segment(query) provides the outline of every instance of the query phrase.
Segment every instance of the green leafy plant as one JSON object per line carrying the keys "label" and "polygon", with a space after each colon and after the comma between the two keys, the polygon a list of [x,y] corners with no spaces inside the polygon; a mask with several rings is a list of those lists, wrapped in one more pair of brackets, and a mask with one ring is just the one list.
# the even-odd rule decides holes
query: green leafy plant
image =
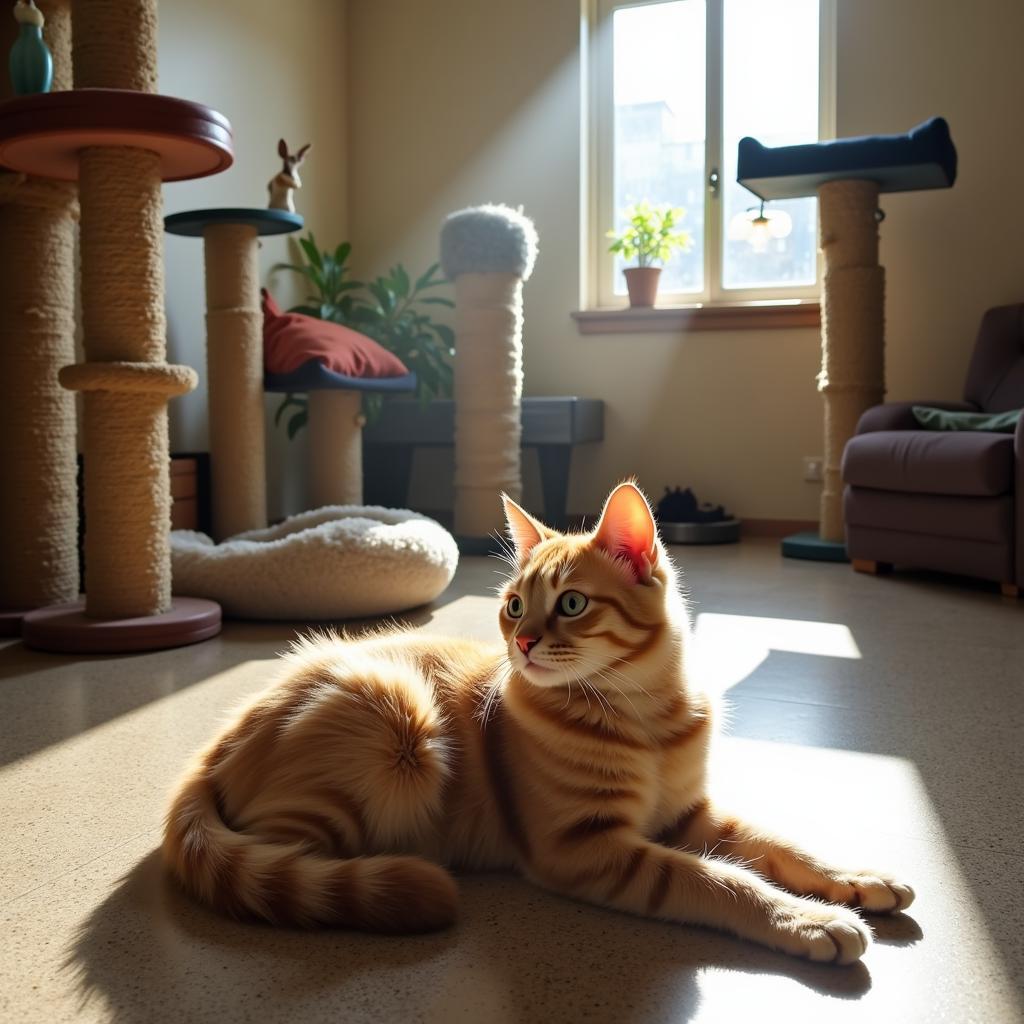
{"label": "green leafy plant", "polygon": [[625,209],[626,226],[619,231],[609,230],[605,236],[612,240],[609,252],[622,255],[627,262],[635,260],[638,267],[649,267],[656,262],[665,263],[674,250],[688,251],[692,246],[692,235],[678,226],[687,213],[684,209],[666,204],[653,206],[646,200]]}
{"label": "green leafy plant", "polygon": [[[274,269],[290,270],[302,276],[311,290],[304,302],[291,310],[344,325],[368,335],[397,356],[417,377],[417,396],[425,403],[436,397],[451,397],[453,376],[450,357],[454,355],[455,335],[450,326],[434,321],[427,307],[454,307],[454,303],[445,296],[431,293],[447,283],[435,262],[414,281],[402,265],[397,263],[388,273],[366,283],[351,279],[346,265],[352,246],[344,241],[332,251],[319,249],[312,232],[298,241],[304,260],[296,264],[277,264]],[[275,425],[292,409],[287,425],[288,437],[292,438],[308,423],[308,403],[306,397],[289,393],[275,412]],[[363,394],[364,413],[371,419],[380,412],[381,395]]]}

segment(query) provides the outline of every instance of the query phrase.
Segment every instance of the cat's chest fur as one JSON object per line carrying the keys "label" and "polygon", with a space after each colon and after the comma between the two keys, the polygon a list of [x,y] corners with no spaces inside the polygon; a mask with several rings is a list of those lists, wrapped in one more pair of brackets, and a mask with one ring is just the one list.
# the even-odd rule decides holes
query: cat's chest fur
{"label": "cat's chest fur", "polygon": [[652,838],[703,798],[712,713],[704,696],[678,693],[663,707],[609,720],[597,707],[567,700],[560,694],[545,694],[513,677],[505,691],[505,709],[510,719],[503,739],[514,786],[522,798],[526,831],[540,840],[587,821],[620,820]]}

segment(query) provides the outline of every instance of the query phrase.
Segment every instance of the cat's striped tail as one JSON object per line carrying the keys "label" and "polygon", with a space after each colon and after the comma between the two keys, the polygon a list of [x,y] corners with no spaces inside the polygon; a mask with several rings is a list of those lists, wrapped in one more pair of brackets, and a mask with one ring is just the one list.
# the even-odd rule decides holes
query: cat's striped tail
{"label": "cat's striped tail", "polygon": [[453,878],[440,866],[415,856],[382,855],[337,859],[311,852],[305,844],[267,842],[249,834],[231,829],[222,819],[211,779],[203,772],[192,773],[175,796],[167,818],[163,849],[165,865],[185,890],[209,906],[235,917],[263,919],[272,923],[310,927],[329,925],[374,931],[406,933],[438,929],[452,923],[456,915],[457,893]]}

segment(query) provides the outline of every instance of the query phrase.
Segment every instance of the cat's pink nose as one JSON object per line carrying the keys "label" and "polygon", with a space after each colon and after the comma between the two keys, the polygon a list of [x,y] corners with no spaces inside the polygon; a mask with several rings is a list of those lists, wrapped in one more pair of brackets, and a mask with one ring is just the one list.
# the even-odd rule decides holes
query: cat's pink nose
{"label": "cat's pink nose", "polygon": [[532,636],[521,634],[514,639],[522,653],[527,654],[540,640],[540,636]]}

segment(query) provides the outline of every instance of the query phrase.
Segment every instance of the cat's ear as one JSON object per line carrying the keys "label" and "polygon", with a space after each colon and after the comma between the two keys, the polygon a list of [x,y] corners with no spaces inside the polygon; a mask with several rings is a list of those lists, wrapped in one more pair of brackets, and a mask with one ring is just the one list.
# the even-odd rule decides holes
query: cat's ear
{"label": "cat's ear", "polygon": [[648,582],[658,557],[657,534],[655,522],[648,502],[637,486],[631,482],[625,482],[614,489],[607,500],[594,536],[594,543],[614,558],[626,560],[638,581]]}
{"label": "cat's ear", "polygon": [[524,562],[534,546],[551,535],[550,531],[526,512],[506,494],[501,494],[509,535],[515,547],[517,557],[520,563]]}

